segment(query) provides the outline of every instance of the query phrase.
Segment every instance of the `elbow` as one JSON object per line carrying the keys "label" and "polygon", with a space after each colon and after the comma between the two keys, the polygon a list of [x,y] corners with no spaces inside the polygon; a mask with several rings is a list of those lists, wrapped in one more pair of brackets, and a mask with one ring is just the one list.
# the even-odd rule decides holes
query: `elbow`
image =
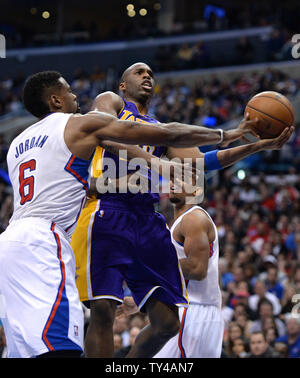
{"label": "elbow", "polygon": [[207,276],[207,270],[201,269],[202,268],[198,269],[193,272],[192,272],[191,276],[193,280],[200,281],[204,280]]}

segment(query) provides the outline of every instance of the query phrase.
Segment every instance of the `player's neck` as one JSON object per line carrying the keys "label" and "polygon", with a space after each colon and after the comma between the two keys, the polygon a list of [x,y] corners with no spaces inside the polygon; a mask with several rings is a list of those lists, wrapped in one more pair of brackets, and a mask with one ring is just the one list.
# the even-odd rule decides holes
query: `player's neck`
{"label": "player's neck", "polygon": [[134,103],[138,111],[141,115],[143,115],[147,114],[149,105],[149,101],[145,102],[147,103],[142,103],[133,98],[129,97],[130,96],[126,96],[124,97],[126,101]]}
{"label": "player's neck", "polygon": [[187,204],[179,205],[178,203],[177,207],[175,204],[174,211],[174,216],[175,220],[183,214],[194,206],[195,205]]}

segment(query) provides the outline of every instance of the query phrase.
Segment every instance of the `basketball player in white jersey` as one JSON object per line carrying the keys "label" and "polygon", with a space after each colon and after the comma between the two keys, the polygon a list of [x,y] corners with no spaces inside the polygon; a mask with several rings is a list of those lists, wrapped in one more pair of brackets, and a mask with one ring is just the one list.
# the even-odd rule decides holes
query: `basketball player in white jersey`
{"label": "basketball player in white jersey", "polygon": [[221,294],[218,281],[218,266],[219,250],[217,229],[213,221],[207,212],[199,206],[186,204],[185,199],[187,195],[184,191],[180,193],[174,193],[174,186],[171,185],[170,200],[174,205],[174,211],[175,221],[171,229],[171,237],[177,253],[186,282],[189,299],[189,307],[180,309],[181,328],[178,335],[173,337],[153,358],[220,358],[221,352],[224,326],[221,311]]}
{"label": "basketball player in white jersey", "polygon": [[[29,127],[12,142],[7,155],[8,170],[14,193],[14,212],[7,230],[0,235],[0,293],[3,304],[1,311],[2,321],[7,339],[9,357],[58,356],[77,356],[82,352],[83,338],[83,316],[78,294],[75,284],[75,265],[73,253],[69,241],[84,203],[88,186],[88,170],[95,148],[103,139],[134,144],[169,145],[185,147],[222,142],[229,142],[238,139],[250,131],[248,122],[238,129],[227,131],[213,130],[202,127],[177,124],[141,124],[134,121],[123,121],[109,114],[98,112],[90,112],[85,115],[78,114],[78,103],[68,84],[57,71],[45,71],[32,76],[26,81],[23,98],[26,109],[40,120]],[[142,84],[139,91],[147,91]]]}

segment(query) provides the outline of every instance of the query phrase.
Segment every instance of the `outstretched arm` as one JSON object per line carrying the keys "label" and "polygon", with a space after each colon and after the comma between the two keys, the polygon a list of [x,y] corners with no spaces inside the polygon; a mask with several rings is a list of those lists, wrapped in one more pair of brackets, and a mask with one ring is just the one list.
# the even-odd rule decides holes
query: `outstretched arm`
{"label": "outstretched arm", "polygon": [[[127,152],[128,159],[136,158],[141,158],[147,162],[149,168],[155,164],[159,164],[159,166],[166,164],[165,160],[161,160],[137,146],[132,145],[128,145],[110,141],[102,141],[101,146],[117,156],[120,150],[126,150]],[[117,116],[123,107],[124,103],[120,96],[112,92],[106,92],[97,96],[94,101],[92,106],[92,110],[108,113],[112,115]],[[243,146],[232,149],[229,151],[225,150],[217,152],[217,157],[222,168],[230,165],[253,153],[258,152],[260,148],[260,144],[256,143],[247,146]],[[192,158],[194,164],[197,158],[204,158],[204,154],[201,153],[197,147],[187,148],[178,148],[168,147],[167,159],[179,158],[183,161],[184,158]],[[209,167],[204,167],[208,170],[209,170]]]}
{"label": "outstretched arm", "polygon": [[[230,148],[223,150],[214,150],[219,164],[219,169],[227,167],[234,164],[239,161],[255,153],[265,150],[276,150],[281,148],[289,139],[294,130],[294,126],[283,130],[283,131],[278,137],[271,139],[260,140],[254,143],[252,143],[241,146]],[[185,149],[169,147],[168,149],[167,156],[170,160],[176,157],[181,159],[183,161],[184,158],[192,158],[194,164],[197,158],[205,158],[205,154],[201,153],[198,148],[183,148]],[[209,164],[207,164],[206,158],[205,170],[211,170]]]}
{"label": "outstretched arm", "polygon": [[167,124],[156,124],[146,123],[142,125],[134,121],[123,121],[107,113],[93,111],[83,115],[75,115],[71,117],[67,124],[65,131],[65,140],[69,148],[75,155],[84,159],[89,159],[95,148],[103,139],[132,144],[165,145],[171,145],[179,147],[184,147],[199,146],[207,144],[216,144],[222,141],[228,143],[238,139],[251,131],[251,127],[256,125],[257,121],[245,121],[242,127],[233,130],[225,131],[222,139],[219,131],[199,126],[186,125],[175,122]]}

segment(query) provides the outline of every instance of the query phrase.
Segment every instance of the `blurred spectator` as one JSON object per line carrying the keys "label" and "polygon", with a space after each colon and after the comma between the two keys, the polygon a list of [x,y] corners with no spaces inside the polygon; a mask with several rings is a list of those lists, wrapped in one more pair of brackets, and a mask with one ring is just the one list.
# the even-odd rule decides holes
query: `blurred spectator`
{"label": "blurred spectator", "polygon": [[245,278],[248,283],[250,287],[251,292],[253,288],[258,274],[255,264],[251,263],[247,263],[244,267],[244,270]]}
{"label": "blurred spectator", "polygon": [[139,313],[132,315],[132,316],[129,323],[130,324],[130,328],[137,327],[141,329],[145,327],[148,322],[148,320],[145,314],[139,312]]}
{"label": "blurred spectator", "polygon": [[234,358],[246,358],[247,356],[247,345],[244,339],[239,337],[233,340],[232,353],[231,357]]}
{"label": "blurred spectator", "polygon": [[[244,307],[245,311],[245,313],[249,319],[253,320],[255,317],[255,311],[252,310],[249,306],[248,299],[249,301],[249,292],[245,290],[238,290],[238,289],[234,291],[234,295],[232,296],[230,304],[234,309],[240,305],[241,305]],[[241,309],[239,306],[239,310],[241,311]]]}
{"label": "blurred spectator", "polygon": [[249,346],[250,344],[250,352],[248,356],[248,358],[276,358],[280,357],[279,353],[271,347],[269,345],[266,340],[265,335],[261,332],[256,332],[251,334],[250,339]]}
{"label": "blurred spectator", "polygon": [[289,283],[293,285],[298,293],[299,293],[300,289],[300,260],[298,260],[296,264],[295,263],[291,269],[291,275]]}
{"label": "blurred spectator", "polygon": [[295,318],[291,317],[287,320],[286,325],[287,333],[284,335],[276,339],[276,343],[283,343],[287,344],[288,348],[288,356],[291,358],[300,358],[300,323],[299,318]]}
{"label": "blurred spectator", "polygon": [[295,296],[297,292],[295,287],[292,285],[286,285],[285,288],[284,294],[281,302],[282,304],[281,318],[282,316],[286,314],[291,312],[295,304],[293,301],[294,294]]}
{"label": "blurred spectator", "polygon": [[265,334],[267,343],[272,347],[274,348],[275,346],[275,342],[278,337],[278,335],[277,328],[273,327],[269,327],[271,328],[266,329]]}
{"label": "blurred spectator", "polygon": [[238,322],[236,323],[242,327],[244,336],[247,337],[249,336],[252,324],[251,315],[253,314],[249,314],[249,309],[245,304],[241,303],[240,303],[235,306],[232,320]]}
{"label": "blurred spectator", "polygon": [[127,347],[130,343],[130,337],[128,329],[129,324],[129,320],[125,315],[121,315],[121,316],[115,318],[114,324],[113,327],[113,332],[116,333],[120,334],[122,338],[122,343],[124,347]]}
{"label": "blurred spectator", "polygon": [[140,333],[141,329],[137,327],[132,327],[129,332],[130,337],[129,341],[129,345],[118,350],[114,353],[114,358],[123,358],[126,356],[133,345],[138,334]]}
{"label": "blurred spectator", "polygon": [[274,317],[273,310],[273,306],[271,302],[267,299],[265,298],[261,298],[258,304],[258,315],[257,320],[255,320],[252,324],[250,329],[250,333],[261,331],[262,332],[266,331],[267,328],[274,327],[276,328],[278,335],[282,336],[285,332],[285,326],[283,322],[278,318]]}
{"label": "blurred spectator", "polygon": [[115,353],[121,349],[122,347],[123,349],[123,344],[121,335],[117,333],[114,333],[114,351]]}
{"label": "blurred spectator", "polygon": [[178,49],[177,53],[176,58],[177,56],[177,64],[180,70],[181,69],[188,69],[192,67],[193,51],[191,47],[190,48],[188,44],[184,44]]}
{"label": "blurred spectator", "polygon": [[256,201],[257,199],[257,192],[251,185],[248,181],[246,181],[242,183],[242,189],[240,192],[240,193],[239,197],[242,202],[246,202],[251,203]]}
{"label": "blurred spectator", "polygon": [[263,281],[257,280],[254,286],[254,290],[255,294],[251,295],[249,299],[249,306],[253,311],[257,311],[258,309],[258,305],[260,300],[264,298],[268,299],[272,304],[273,308],[273,312],[274,316],[279,314],[281,310],[281,306],[279,301],[277,297],[273,294],[267,291],[266,285]]}
{"label": "blurred spectator", "polygon": [[240,338],[244,339],[243,329],[239,324],[235,322],[231,322],[228,327],[228,330],[226,335],[225,350],[227,357],[233,357],[234,353],[233,350],[234,340]]}
{"label": "blurred spectator", "polygon": [[281,302],[284,293],[284,289],[283,285],[279,282],[278,277],[278,271],[277,267],[269,267],[267,271],[267,277],[265,282],[268,292],[272,293],[277,296],[277,297]]}

